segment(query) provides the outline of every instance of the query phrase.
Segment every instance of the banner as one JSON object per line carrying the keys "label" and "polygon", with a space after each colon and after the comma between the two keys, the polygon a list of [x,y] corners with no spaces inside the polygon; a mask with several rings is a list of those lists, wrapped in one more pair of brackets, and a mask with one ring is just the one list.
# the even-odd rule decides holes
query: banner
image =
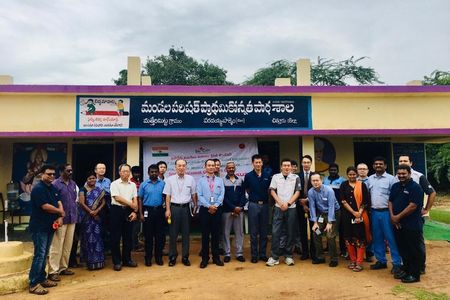
{"label": "banner", "polygon": [[169,130],[192,129],[198,130],[213,129],[224,130],[257,129],[283,130],[288,129],[311,129],[311,96],[253,96],[239,95],[237,96],[90,96],[77,96],[77,130]]}
{"label": "banner", "polygon": [[256,139],[248,138],[244,139],[210,139],[180,142],[171,141],[165,142],[155,142],[151,141],[143,143],[144,173],[144,179],[148,179],[148,166],[156,163],[160,161],[166,161],[168,168],[165,177],[167,177],[175,174],[175,161],[178,159],[183,159],[187,161],[187,169],[186,173],[192,176],[197,180],[204,174],[204,164],[207,159],[212,158],[217,158],[222,162],[221,172],[221,176],[226,176],[225,165],[227,161],[234,161],[236,165],[236,175],[243,178],[245,174],[253,169],[251,161],[251,157],[258,152]]}

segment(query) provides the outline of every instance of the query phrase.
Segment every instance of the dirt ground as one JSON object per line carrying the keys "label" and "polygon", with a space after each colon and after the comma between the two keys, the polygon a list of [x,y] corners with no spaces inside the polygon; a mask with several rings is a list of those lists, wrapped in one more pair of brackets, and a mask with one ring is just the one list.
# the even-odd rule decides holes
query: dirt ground
{"label": "dirt ground", "polygon": [[[329,268],[328,264],[312,265],[310,260],[301,261],[295,256],[295,266],[288,266],[280,261],[280,265],[270,268],[263,263],[253,264],[249,262],[249,241],[247,235],[245,246],[247,262],[241,263],[234,259],[223,267],[219,267],[210,263],[206,269],[199,269],[200,258],[198,255],[200,243],[197,237],[191,243],[191,267],[185,267],[179,260],[175,267],[168,267],[166,256],[164,266],[146,267],[143,262],[143,252],[133,253],[133,257],[140,265],[136,268],[125,268],[120,272],[112,271],[111,257],[108,257],[106,268],[97,272],[78,268],[74,276],[63,276],[59,286],[51,289],[49,294],[41,298],[50,299],[193,299],[348,299],[383,299],[408,298],[408,293],[394,294],[393,288],[401,283],[394,279],[388,270],[369,271],[369,263],[364,263],[365,270],[360,273],[354,273],[346,268],[347,262],[342,259],[337,268]],[[450,294],[450,244],[446,242],[427,242],[427,273],[421,277],[421,283],[409,284],[407,288],[420,288],[429,292]],[[37,299],[36,296],[25,292],[2,296],[2,299]],[[26,247],[31,250],[33,244],[27,243]]]}

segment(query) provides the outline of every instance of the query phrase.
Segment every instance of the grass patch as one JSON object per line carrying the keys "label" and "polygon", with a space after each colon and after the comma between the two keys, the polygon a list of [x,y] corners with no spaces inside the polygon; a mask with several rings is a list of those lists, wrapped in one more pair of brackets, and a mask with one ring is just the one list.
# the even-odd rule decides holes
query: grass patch
{"label": "grass patch", "polygon": [[444,223],[436,222],[432,220],[428,219],[427,218],[423,228],[424,239],[429,240],[446,241],[450,241],[450,225]]}
{"label": "grass patch", "polygon": [[430,211],[430,217],[432,220],[448,224],[450,224],[450,211],[436,209]]}
{"label": "grass patch", "polygon": [[393,286],[392,291],[394,295],[398,295],[405,294],[412,297],[408,297],[408,299],[430,300],[449,300],[450,298],[446,293],[437,293],[428,291],[422,288],[410,287],[408,287],[404,285],[398,285],[394,287]]}

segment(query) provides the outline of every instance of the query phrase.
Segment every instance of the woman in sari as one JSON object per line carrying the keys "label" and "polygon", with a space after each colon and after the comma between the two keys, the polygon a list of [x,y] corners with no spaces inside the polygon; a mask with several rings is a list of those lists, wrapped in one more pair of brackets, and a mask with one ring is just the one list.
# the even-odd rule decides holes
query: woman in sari
{"label": "woman in sari", "polygon": [[340,187],[341,201],[343,207],[342,214],[342,224],[344,232],[344,238],[351,262],[349,263],[348,268],[358,273],[364,269],[362,265],[365,252],[365,248],[367,244],[371,239],[369,220],[367,211],[370,207],[370,195],[365,184],[360,181],[357,181],[357,169],[354,167],[347,167],[347,176],[348,180],[342,183]]}
{"label": "woman in sari", "polygon": [[102,228],[101,227],[101,220],[99,214],[105,203],[104,198],[105,192],[100,188],[96,186],[96,176],[94,172],[89,172],[87,178],[85,186],[79,190],[79,202],[82,209],[80,215],[82,228],[81,251],[81,259],[85,262],[89,270],[95,270],[103,268],[105,263],[103,242],[101,235]]}

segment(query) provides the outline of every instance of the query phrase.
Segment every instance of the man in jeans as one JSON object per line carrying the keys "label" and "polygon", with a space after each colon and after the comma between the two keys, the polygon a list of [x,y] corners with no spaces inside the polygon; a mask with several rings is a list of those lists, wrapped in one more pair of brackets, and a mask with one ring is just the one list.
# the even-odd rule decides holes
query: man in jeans
{"label": "man in jeans", "polygon": [[[281,162],[281,172],[273,176],[270,185],[270,192],[275,201],[275,205],[272,226],[272,241],[271,256],[266,263],[267,266],[273,266],[279,264],[279,257],[284,254],[285,257],[285,263],[290,266],[295,264],[292,257],[296,231],[298,225],[297,220],[296,201],[300,194],[301,186],[299,176],[291,173],[292,169],[290,159],[283,159]],[[287,228],[287,242],[284,251],[286,253],[281,253],[280,244],[280,239],[283,228]]]}
{"label": "man in jeans", "polygon": [[68,268],[69,260],[72,247],[77,219],[77,185],[72,179],[73,170],[71,164],[65,164],[60,167],[60,177],[52,182],[58,193],[65,212],[65,216],[63,219],[63,225],[56,230],[49,254],[49,279],[53,281],[60,281],[59,275],[72,275],[75,273]]}
{"label": "man in jeans", "polygon": [[315,245],[316,253],[316,258],[311,262],[314,264],[320,264],[325,262],[322,245],[322,237],[323,233],[326,233],[327,241],[329,250],[330,260],[329,267],[336,267],[338,264],[338,258],[336,244],[336,237],[339,231],[340,207],[333,190],[330,186],[323,185],[320,174],[314,174],[310,176],[313,187],[308,192],[310,215],[310,221],[315,223],[312,227],[312,233]]}
{"label": "man in jeans", "polygon": [[57,285],[56,283],[47,279],[45,270],[46,264],[46,260],[53,237],[54,231],[53,223],[56,221],[57,225],[62,225],[65,213],[56,188],[52,184],[55,174],[55,167],[48,165],[44,165],[41,170],[42,177],[41,181],[36,184],[31,193],[32,212],[29,226],[34,246],[34,254],[32,263],[29,274],[29,292],[34,294],[43,295],[48,293],[47,288],[53,287]]}

